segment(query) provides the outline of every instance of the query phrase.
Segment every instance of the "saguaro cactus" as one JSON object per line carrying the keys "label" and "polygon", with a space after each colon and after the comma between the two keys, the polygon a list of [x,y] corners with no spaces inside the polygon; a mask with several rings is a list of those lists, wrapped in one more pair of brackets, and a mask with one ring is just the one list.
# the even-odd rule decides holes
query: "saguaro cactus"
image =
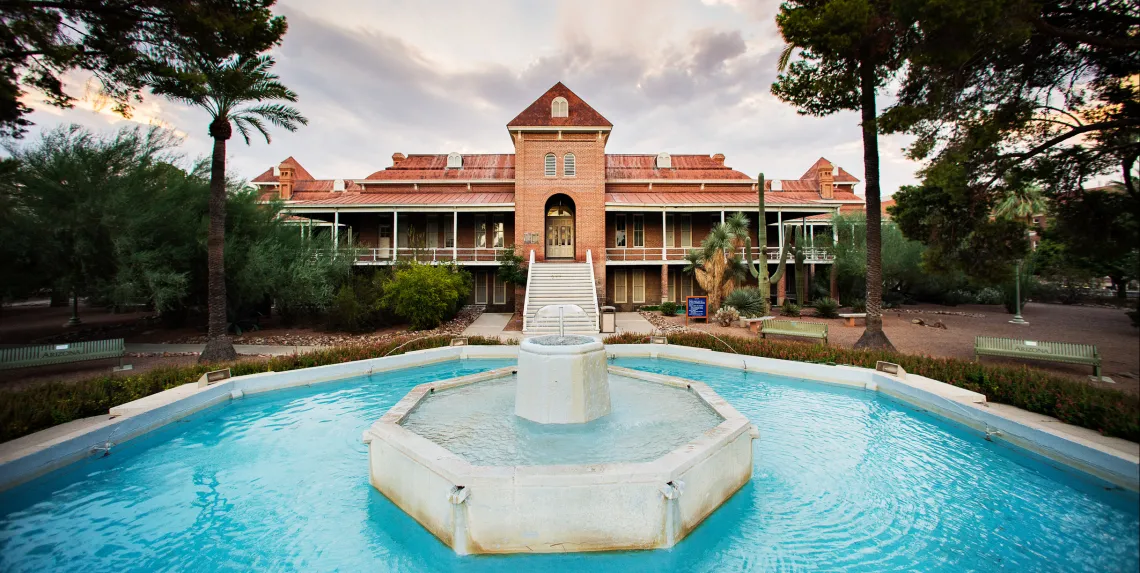
{"label": "saguaro cactus", "polygon": [[[791,252],[794,257],[797,273],[797,295],[802,303],[806,288],[803,284],[803,264],[805,253],[801,246],[804,242],[802,238],[803,231],[802,226],[796,231],[797,235],[795,246],[791,244],[793,238],[785,226],[784,240],[780,250],[777,269],[774,274],[769,275],[767,257],[765,253],[754,267],[752,260],[750,238],[746,231],[743,237],[746,262],[750,274],[759,281],[759,289],[765,302],[766,315],[770,304],[770,292],[771,285],[778,283],[785,273],[787,255]],[[759,246],[766,249],[767,239],[765,212],[765,178],[762,172],[758,177],[758,219],[759,223],[758,240]]]}

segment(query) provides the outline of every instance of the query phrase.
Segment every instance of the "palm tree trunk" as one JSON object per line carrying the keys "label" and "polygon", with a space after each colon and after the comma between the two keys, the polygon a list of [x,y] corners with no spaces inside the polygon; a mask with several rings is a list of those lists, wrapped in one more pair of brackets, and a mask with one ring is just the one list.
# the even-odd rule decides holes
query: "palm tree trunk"
{"label": "palm tree trunk", "polygon": [[210,124],[210,133],[214,140],[211,170],[209,207],[208,250],[208,337],[206,346],[199,358],[200,363],[236,360],[237,354],[228,335],[227,304],[224,258],[226,203],[225,159],[226,141],[232,133],[228,120],[217,119]]}
{"label": "palm tree trunk", "polygon": [[859,348],[895,349],[883,331],[882,312],[881,213],[877,136],[876,82],[874,65],[865,59],[860,66],[860,96],[866,189],[866,258],[866,329],[854,346]]}

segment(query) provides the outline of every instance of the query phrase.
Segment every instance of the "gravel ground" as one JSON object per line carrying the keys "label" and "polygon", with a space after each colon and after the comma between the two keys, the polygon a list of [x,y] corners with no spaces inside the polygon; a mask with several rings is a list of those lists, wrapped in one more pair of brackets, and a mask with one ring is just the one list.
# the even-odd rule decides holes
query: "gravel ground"
{"label": "gravel ground", "polygon": [[[972,360],[974,337],[980,335],[1062,342],[1077,342],[1096,345],[1102,357],[1102,374],[1113,379],[1115,384],[1089,382],[1137,394],[1140,387],[1136,376],[1140,373],[1140,331],[1132,325],[1123,310],[1103,307],[1042,304],[1030,303],[1022,312],[1029,326],[1009,325],[1010,316],[1001,306],[969,305],[954,307],[919,305],[889,310],[884,315],[884,332],[900,352]],[[803,316],[797,321],[829,323],[829,343],[851,348],[865,329],[861,326],[845,327],[841,319],[825,319]],[[983,362],[1025,365],[1087,381],[1091,367],[1032,361],[1010,360],[986,357]],[[709,331],[719,336],[751,336],[744,328],[722,327],[716,324],[690,323],[689,329]],[[657,313],[643,312],[654,325],[669,331],[684,328],[684,317],[664,317]],[[946,329],[914,324],[913,319],[921,319],[929,325],[941,320]]]}

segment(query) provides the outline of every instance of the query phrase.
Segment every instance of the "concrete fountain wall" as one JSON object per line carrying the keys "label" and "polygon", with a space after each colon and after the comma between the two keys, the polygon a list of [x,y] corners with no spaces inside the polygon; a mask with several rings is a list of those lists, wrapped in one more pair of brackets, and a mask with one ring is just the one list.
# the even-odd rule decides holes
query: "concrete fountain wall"
{"label": "concrete fountain wall", "polygon": [[602,342],[590,337],[575,335],[564,336],[550,335],[524,339],[520,345],[518,363],[519,378],[516,392],[515,409],[516,415],[541,424],[566,424],[585,423],[609,414],[611,410],[605,352]]}

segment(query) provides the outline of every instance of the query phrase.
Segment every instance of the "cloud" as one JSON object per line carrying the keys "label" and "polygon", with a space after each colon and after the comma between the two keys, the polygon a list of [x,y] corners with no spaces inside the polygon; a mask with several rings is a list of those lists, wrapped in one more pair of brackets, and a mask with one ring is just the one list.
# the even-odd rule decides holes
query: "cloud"
{"label": "cloud", "polygon": [[[306,4],[286,1],[281,9],[289,20],[289,32],[277,52],[277,74],[301,96],[297,106],[311,121],[296,133],[273,131],[273,144],[229,142],[230,169],[249,178],[291,154],[317,177],[359,178],[389,165],[391,153],[512,152],[505,124],[557,81],[563,81],[616,126],[607,151],[615,153],[725,153],[729,165],[752,175],[763,170],[769,177],[796,178],[821,155],[863,178],[858,114],[845,113],[825,118],[804,117],[769,93],[782,44],[773,23],[777,2],[648,0],[615,3],[602,0],[535,4],[521,0],[490,10],[454,0],[433,3],[430,12],[420,4],[386,3],[379,5],[335,0],[317,14]],[[210,149],[204,113],[157,98],[149,98],[143,116],[170,125],[187,134],[185,150],[189,156],[204,156]],[[912,182],[915,165],[896,152],[904,140],[883,138],[883,190]],[[102,130],[114,124],[105,112],[79,108],[56,115],[38,111],[33,118],[41,128],[74,121]]]}

